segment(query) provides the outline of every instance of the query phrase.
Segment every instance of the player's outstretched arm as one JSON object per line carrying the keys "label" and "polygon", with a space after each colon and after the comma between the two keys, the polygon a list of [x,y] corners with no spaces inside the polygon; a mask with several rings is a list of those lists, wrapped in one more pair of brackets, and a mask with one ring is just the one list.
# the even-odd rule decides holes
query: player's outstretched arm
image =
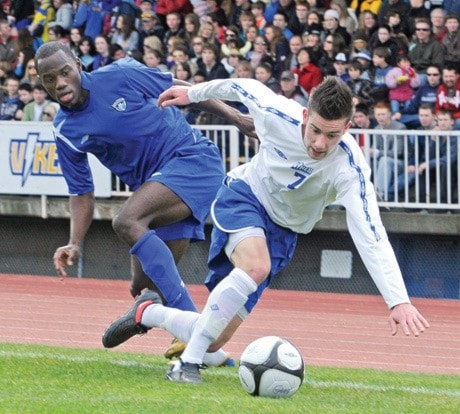
{"label": "player's outstretched arm", "polygon": [[407,302],[394,306],[390,314],[389,321],[392,335],[396,335],[398,331],[398,325],[400,325],[403,332],[408,337],[411,333],[415,336],[418,336],[430,326],[428,322],[412,304],[408,303]]}
{"label": "player's outstretched arm", "polygon": [[158,103],[159,107],[164,108],[175,105],[182,106],[191,104],[196,109],[210,113],[225,119],[237,127],[241,133],[250,137],[257,138],[252,117],[247,115],[243,114],[235,108],[228,105],[223,101],[216,99],[212,99],[192,104],[188,96],[188,89],[190,85],[185,84],[185,82],[179,83],[180,81],[175,80],[173,86],[165,91],[159,96]]}

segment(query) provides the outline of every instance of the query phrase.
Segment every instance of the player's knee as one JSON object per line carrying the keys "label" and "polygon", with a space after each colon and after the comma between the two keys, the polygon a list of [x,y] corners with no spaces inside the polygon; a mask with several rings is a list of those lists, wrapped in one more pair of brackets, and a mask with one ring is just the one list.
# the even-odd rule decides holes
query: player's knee
{"label": "player's knee", "polygon": [[112,220],[112,226],[117,235],[123,240],[127,240],[129,238],[130,230],[133,226],[134,222],[130,218],[123,214],[116,214]]}
{"label": "player's knee", "polygon": [[258,286],[260,284],[268,277],[269,273],[270,275],[271,267],[269,262],[259,261],[261,262],[256,262],[252,264],[251,265],[247,270],[245,270],[248,275],[257,283]]}

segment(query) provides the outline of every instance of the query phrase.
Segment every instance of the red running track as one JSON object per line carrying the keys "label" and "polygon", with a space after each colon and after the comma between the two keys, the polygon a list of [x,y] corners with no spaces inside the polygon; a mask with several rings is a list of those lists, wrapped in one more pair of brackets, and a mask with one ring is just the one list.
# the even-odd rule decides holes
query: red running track
{"label": "red running track", "polygon": [[[391,336],[387,320],[388,311],[381,297],[376,296],[272,290],[267,290],[256,308],[225,348],[237,359],[248,343],[261,336],[276,335],[287,338],[299,348],[307,365],[365,368],[384,370],[460,375],[460,301],[435,299],[414,299],[413,302],[430,322],[431,327],[419,337]],[[56,277],[0,274],[0,342],[39,344],[86,348],[102,348],[101,335],[111,321],[126,311],[133,304],[128,289],[129,281],[122,281],[68,278],[63,281]],[[170,342],[172,336],[158,329],[154,329],[144,336],[135,337],[110,352],[120,351],[161,354]],[[193,285],[189,289],[199,309],[205,304],[207,293],[205,287]]]}

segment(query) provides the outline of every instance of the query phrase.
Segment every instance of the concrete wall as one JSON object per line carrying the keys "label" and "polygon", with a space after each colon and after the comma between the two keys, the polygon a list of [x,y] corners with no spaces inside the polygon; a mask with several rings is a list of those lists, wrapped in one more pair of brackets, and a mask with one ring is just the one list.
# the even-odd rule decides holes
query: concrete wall
{"label": "concrete wall", "polygon": [[[458,226],[459,215],[431,215],[430,221],[422,214],[400,214],[382,213],[387,228],[402,230],[388,232],[405,277],[409,292],[413,296],[459,298],[460,260],[459,232],[452,234],[452,227]],[[374,294],[378,293],[359,256],[346,229],[343,211],[327,212],[317,229],[310,234],[299,238],[299,243],[293,262],[274,281],[271,288]],[[56,274],[51,261],[56,247],[67,243],[69,222],[66,218],[42,218],[26,216],[5,216],[0,216],[0,273],[51,275]],[[76,276],[80,272],[84,277],[114,279],[129,279],[129,250],[114,234],[109,220],[95,220],[86,238],[82,263],[70,269],[69,274]],[[194,243],[180,265],[180,270],[186,283],[201,284],[207,272],[206,265],[208,242]],[[433,223],[439,221],[445,224],[446,219],[450,225],[443,235],[426,231],[422,233],[416,228],[429,227],[433,230]],[[326,252],[333,254],[329,264],[339,277],[324,277],[328,262]],[[415,215],[420,225],[412,227],[412,234],[406,230]],[[423,220],[429,221],[432,227],[422,225]],[[343,252],[351,261],[344,260]],[[350,272],[346,269],[350,264]]]}

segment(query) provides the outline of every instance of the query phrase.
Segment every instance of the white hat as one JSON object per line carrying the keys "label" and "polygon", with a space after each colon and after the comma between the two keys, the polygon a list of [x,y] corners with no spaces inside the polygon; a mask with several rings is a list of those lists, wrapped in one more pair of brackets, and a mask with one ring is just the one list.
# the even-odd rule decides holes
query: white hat
{"label": "white hat", "polygon": [[335,57],[334,60],[337,61],[345,62],[345,63],[347,62],[347,58],[345,54],[341,52],[342,53],[338,53]]}
{"label": "white hat", "polygon": [[324,19],[329,18],[333,18],[338,21],[339,21],[340,17],[338,12],[336,10],[332,9],[328,9],[324,14]]}

